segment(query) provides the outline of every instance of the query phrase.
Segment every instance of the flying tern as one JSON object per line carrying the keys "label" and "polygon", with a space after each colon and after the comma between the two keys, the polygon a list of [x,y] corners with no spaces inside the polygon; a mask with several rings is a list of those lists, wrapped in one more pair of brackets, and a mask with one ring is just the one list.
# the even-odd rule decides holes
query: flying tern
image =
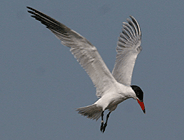
{"label": "flying tern", "polygon": [[[82,107],[77,109],[78,113],[87,117],[94,120],[98,120],[101,116],[101,124],[100,129],[103,133],[105,131],[110,113],[116,109],[118,104],[122,102],[127,99],[131,98],[136,99],[145,114],[145,108],[143,100],[143,92],[140,87],[135,85],[131,85],[132,74],[136,59],[138,55],[142,50],[141,45],[141,30],[139,25],[136,19],[131,15],[129,20],[127,17],[127,22],[123,22],[123,28],[118,41],[116,50],[117,54],[114,68],[111,74],[109,70],[98,52],[96,47],[92,45],[89,41],[78,33],[52,18],[45,14],[37,10],[30,7],[26,7],[29,9],[28,12],[31,13],[31,16],[46,26],[49,30],[55,34],[58,39],[60,39],[62,44],[70,48],[71,52],[80,64],[85,70],[91,79],[93,83],[96,88],[96,94],[99,99],[93,104],[88,106]],[[106,117],[106,121],[103,120],[105,110],[108,110],[109,112]]]}

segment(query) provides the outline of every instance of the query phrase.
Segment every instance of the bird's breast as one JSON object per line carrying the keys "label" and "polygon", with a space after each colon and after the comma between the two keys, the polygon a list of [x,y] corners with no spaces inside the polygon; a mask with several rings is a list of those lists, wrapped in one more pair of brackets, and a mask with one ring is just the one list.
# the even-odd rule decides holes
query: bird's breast
{"label": "bird's breast", "polygon": [[108,109],[110,111],[114,111],[116,109],[117,105],[124,101],[124,100],[128,99],[128,98],[120,96],[117,98],[112,99],[110,103],[109,104],[106,109]]}

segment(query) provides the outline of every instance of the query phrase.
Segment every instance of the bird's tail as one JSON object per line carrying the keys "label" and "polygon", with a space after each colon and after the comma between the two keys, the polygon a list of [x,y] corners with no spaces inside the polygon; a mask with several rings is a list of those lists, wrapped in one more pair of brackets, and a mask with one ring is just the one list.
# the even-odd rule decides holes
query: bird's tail
{"label": "bird's tail", "polygon": [[96,104],[94,104],[87,106],[76,109],[78,110],[75,110],[79,112],[78,113],[91,119],[96,120],[94,119],[98,120],[100,118],[102,111],[102,107],[97,106]]}

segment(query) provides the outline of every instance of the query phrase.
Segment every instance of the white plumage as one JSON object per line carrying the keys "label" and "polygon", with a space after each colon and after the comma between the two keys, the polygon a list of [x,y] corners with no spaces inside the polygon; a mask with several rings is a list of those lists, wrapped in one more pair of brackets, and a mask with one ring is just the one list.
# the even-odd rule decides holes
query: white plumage
{"label": "white plumage", "polygon": [[[141,32],[139,24],[133,16],[130,16],[131,20],[127,19],[128,23],[123,22],[123,28],[119,38],[116,50],[117,52],[116,60],[114,68],[112,74],[109,70],[102,59],[97,50],[95,46],[94,46],[85,38],[76,32],[61,23],[46,15],[30,7],[26,7],[31,11],[28,11],[35,19],[39,21],[55,34],[58,39],[60,39],[62,44],[70,48],[70,51],[85,70],[90,77],[93,83],[96,88],[96,93],[97,97],[101,97],[93,104],[85,107],[77,108],[78,113],[88,117],[89,118],[98,120],[100,116],[102,117],[101,130],[103,133],[107,125],[107,121],[109,116],[112,111],[116,109],[117,105],[128,98],[132,98],[137,100],[143,104],[143,92],[139,87],[135,86],[131,86],[132,74],[136,59],[141,50]],[[107,108],[109,111],[109,113],[107,116],[106,123],[103,123],[103,113]],[[145,113],[145,108],[141,106],[141,107]]]}

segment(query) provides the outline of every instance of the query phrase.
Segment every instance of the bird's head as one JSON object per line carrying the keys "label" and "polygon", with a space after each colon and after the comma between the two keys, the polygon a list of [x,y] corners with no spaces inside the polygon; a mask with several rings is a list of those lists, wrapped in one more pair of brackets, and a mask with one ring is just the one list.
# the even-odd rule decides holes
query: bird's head
{"label": "bird's head", "polygon": [[140,87],[139,87],[135,85],[131,85],[131,87],[135,93],[137,98],[137,101],[139,104],[144,113],[145,113],[145,108],[143,100],[143,94],[144,94]]}

